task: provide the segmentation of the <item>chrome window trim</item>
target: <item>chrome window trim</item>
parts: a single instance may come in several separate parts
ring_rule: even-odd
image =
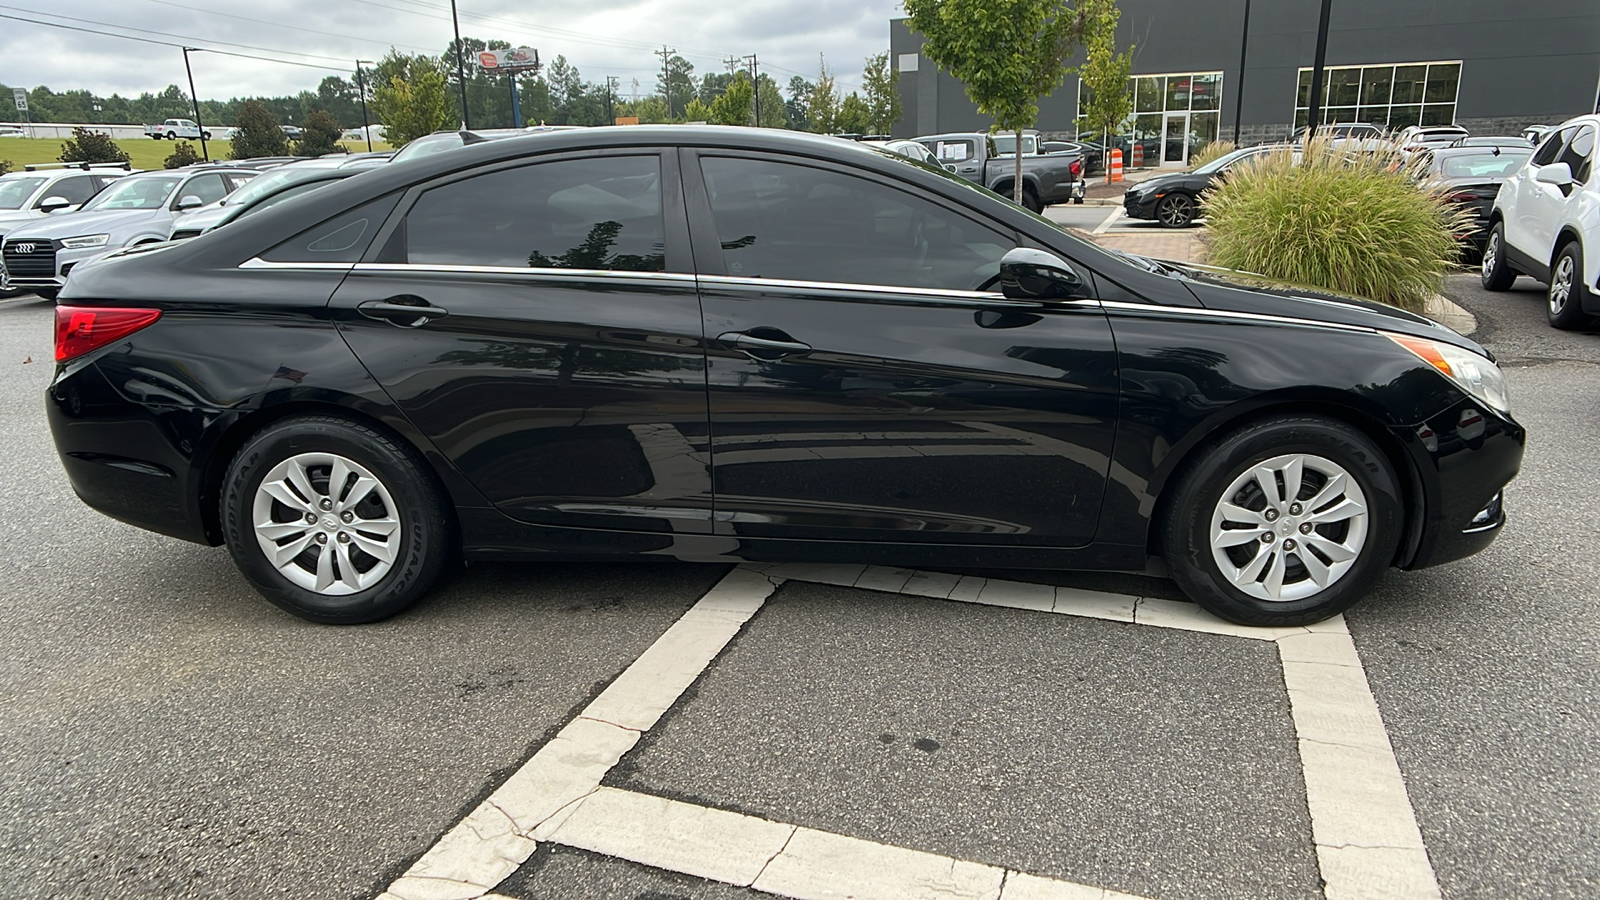
[[[384,274],[481,274],[530,276],[541,279],[603,279],[665,281],[694,284],[696,280],[695,275],[679,273],[620,270],[602,270],[566,268],[461,265],[397,263],[359,263],[354,266],[354,272]]]
[[[971,291],[856,283],[821,282],[709,275],[701,275],[698,280],[709,285],[763,289],[788,289],[882,293],[936,299],[1019,302],[1011,300],[998,291]],[[1099,301],[1086,299],[1081,301],[1062,301],[1063,305],[1082,306],[1098,305]]]
[[[1122,312],[1133,312],[1161,316],[1223,319],[1237,321],[1296,325],[1360,333],[1379,334],[1378,328],[1318,320],[1275,315],[1188,307],[1165,306],[1146,303],[1133,303],[1122,301],[1101,301],[1101,306],[1111,313]]]
[[[267,261],[256,256],[236,266],[240,269],[267,269],[290,270],[339,270],[346,271],[357,265],[354,263],[304,262],[285,262]]]

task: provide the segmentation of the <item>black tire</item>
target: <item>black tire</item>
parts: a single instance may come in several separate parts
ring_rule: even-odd
[[[165,134],[165,139],[176,141],[176,136],[175,132],[170,131]]]
[[[1304,625],[1334,616],[1358,602],[1393,559],[1404,526],[1399,482],[1387,458],[1365,435],[1342,423],[1321,417],[1285,416],[1261,421],[1229,433],[1202,451],[1173,486],[1160,537],[1169,572],[1188,596],[1216,616],[1239,624],[1263,626]],[[1280,497],[1277,514],[1265,511],[1273,505],[1250,473],[1272,459],[1302,459],[1300,490],[1296,498]],[[1305,521],[1319,512],[1292,500],[1309,500],[1335,480],[1322,471],[1330,466],[1345,473],[1359,491],[1338,490],[1318,508],[1337,517],[1338,497],[1360,502],[1366,514],[1325,523]],[[1262,523],[1217,533],[1255,536],[1249,540],[1213,549],[1214,518],[1221,516],[1223,493],[1232,488],[1229,500],[1246,511],[1260,511]],[[1309,539],[1319,547],[1356,545],[1347,566],[1320,548],[1314,557],[1328,583],[1320,587],[1304,559]],[[1229,559],[1242,579],[1238,585],[1219,565],[1217,554]],[[1281,600],[1267,598],[1273,571],[1279,572]],[[1272,481],[1282,493],[1287,479],[1281,470]],[[1270,534],[1273,540],[1256,544],[1261,534]],[[1272,557],[1262,566],[1259,557]]]
[[[241,572],[270,602],[303,619],[330,624],[353,624],[379,621],[400,613],[421,599],[437,580],[453,550],[451,520],[440,488],[422,460],[408,447],[371,427],[332,416],[319,415],[290,418],[271,424],[248,440],[233,459],[224,481],[221,513],[226,543]],[[355,509],[376,503],[377,515],[398,520],[398,535],[387,570],[373,576],[377,580],[354,591],[344,585],[344,571],[332,589],[349,591],[336,595],[291,581],[292,573],[312,571],[324,553],[337,548],[331,539],[317,546],[309,544],[281,570],[268,559],[254,524],[259,487],[275,467],[303,454],[334,455],[369,471],[379,484]],[[312,504],[308,508],[330,510],[321,523],[305,527],[306,533],[339,528],[341,548],[329,568],[341,566],[338,555],[354,561],[352,577],[359,581],[364,573],[354,571],[366,560],[372,574],[384,561],[362,553],[362,535],[346,542],[342,529],[359,530],[361,519],[349,527],[330,520],[339,514],[339,508]],[[299,522],[299,513],[280,502],[272,506],[273,523]],[[324,496],[333,496],[326,472],[321,477]],[[354,491],[356,482],[347,481],[339,493]],[[286,536],[283,547],[296,542],[293,536]]]
[[[1036,192],[1032,188],[1024,186],[1022,193],[1022,205],[1027,209],[1035,213],[1042,213],[1044,205],[1040,200]]]
[[[1486,241],[1480,264],[1480,273],[1482,286],[1486,291],[1501,292],[1508,290],[1516,279],[1518,273],[1510,266],[1505,257],[1504,223],[1496,222],[1491,229]]]
[[[1586,328],[1593,320],[1584,311],[1587,292],[1583,272],[1582,250],[1577,241],[1569,241],[1558,253],[1552,266],[1546,304],[1547,320],[1552,327],[1563,330]]]
[[[23,290],[30,290],[39,297],[45,300],[54,302],[57,298],[59,293],[59,289],[51,288],[36,288]]]
[[[202,132],[202,139],[206,140],[208,141],[212,139],[212,134],[208,131],[204,131],[206,132]]]
[[[1188,194],[1180,192],[1174,192],[1163,198],[1157,205],[1155,212],[1155,218],[1162,227],[1173,228],[1181,228],[1190,226],[1197,216],[1197,207],[1195,198]]]

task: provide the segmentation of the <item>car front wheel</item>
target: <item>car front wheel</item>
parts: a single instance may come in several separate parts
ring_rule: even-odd
[[[1334,616],[1356,603],[1393,558],[1403,526],[1398,481],[1385,455],[1365,435],[1337,421],[1315,417],[1281,417],[1257,423],[1229,434],[1207,450],[1177,483],[1163,535],[1165,555],[1170,574],[1191,598],[1218,617],[1241,624],[1265,626],[1304,625]]]
[[[1574,240],[1563,247],[1552,267],[1547,297],[1547,318],[1550,325],[1556,329],[1569,330],[1585,327],[1591,322],[1590,318],[1583,310],[1583,299],[1586,292],[1582,275],[1582,249]]]
[[[1156,211],[1156,218],[1161,226],[1171,228],[1180,228],[1189,226],[1196,217],[1196,205],[1193,197],[1182,193],[1174,193],[1168,195],[1159,202]]]
[[[419,600],[439,577],[449,554],[450,524],[441,493],[422,461],[392,438],[365,425],[329,416],[304,416],[275,422],[247,441],[234,458],[224,482],[223,519],[226,542],[240,570],[261,593],[280,608],[311,621],[340,624],[371,622],[394,616]]]

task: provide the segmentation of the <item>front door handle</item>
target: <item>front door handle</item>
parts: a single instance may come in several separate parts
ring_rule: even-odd
[[[377,300],[363,302],[357,305],[357,311],[364,316],[375,320],[384,321],[400,327],[415,328],[426,324],[432,319],[448,316],[448,310],[430,304],[420,298],[404,298],[412,302],[394,302],[403,298],[392,298],[388,300]]]
[[[764,337],[744,332],[728,332],[719,335],[718,341],[735,347],[753,358],[765,360],[773,360],[792,355],[808,353],[813,349],[810,345],[789,338],[785,334],[783,339]],[[782,334],[773,329],[775,333]]]

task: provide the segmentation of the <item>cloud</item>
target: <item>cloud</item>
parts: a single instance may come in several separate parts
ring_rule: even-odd
[[[784,85],[794,73],[814,80],[821,52],[845,92],[858,87],[864,58],[887,49],[889,18],[902,14],[899,0],[756,0],[735,5],[697,0],[589,0],[580,6],[567,0],[460,0],[462,35],[536,47],[547,61],[561,53],[591,82],[616,75],[626,94],[636,78],[642,94],[653,90],[660,59],[651,52],[665,44],[692,61],[698,74],[725,70],[723,58],[756,53],[764,70]],[[452,37],[448,0],[144,0],[81,0],[67,5],[41,0],[11,0],[2,14],[319,66],[328,70],[208,53],[191,54],[197,90],[204,99],[286,94],[313,88],[326,75],[351,73],[356,58],[376,60],[392,45],[406,52],[442,53]],[[181,49],[0,19],[0,84],[133,95],[187,82]],[[106,25],[146,29],[130,32]]]

